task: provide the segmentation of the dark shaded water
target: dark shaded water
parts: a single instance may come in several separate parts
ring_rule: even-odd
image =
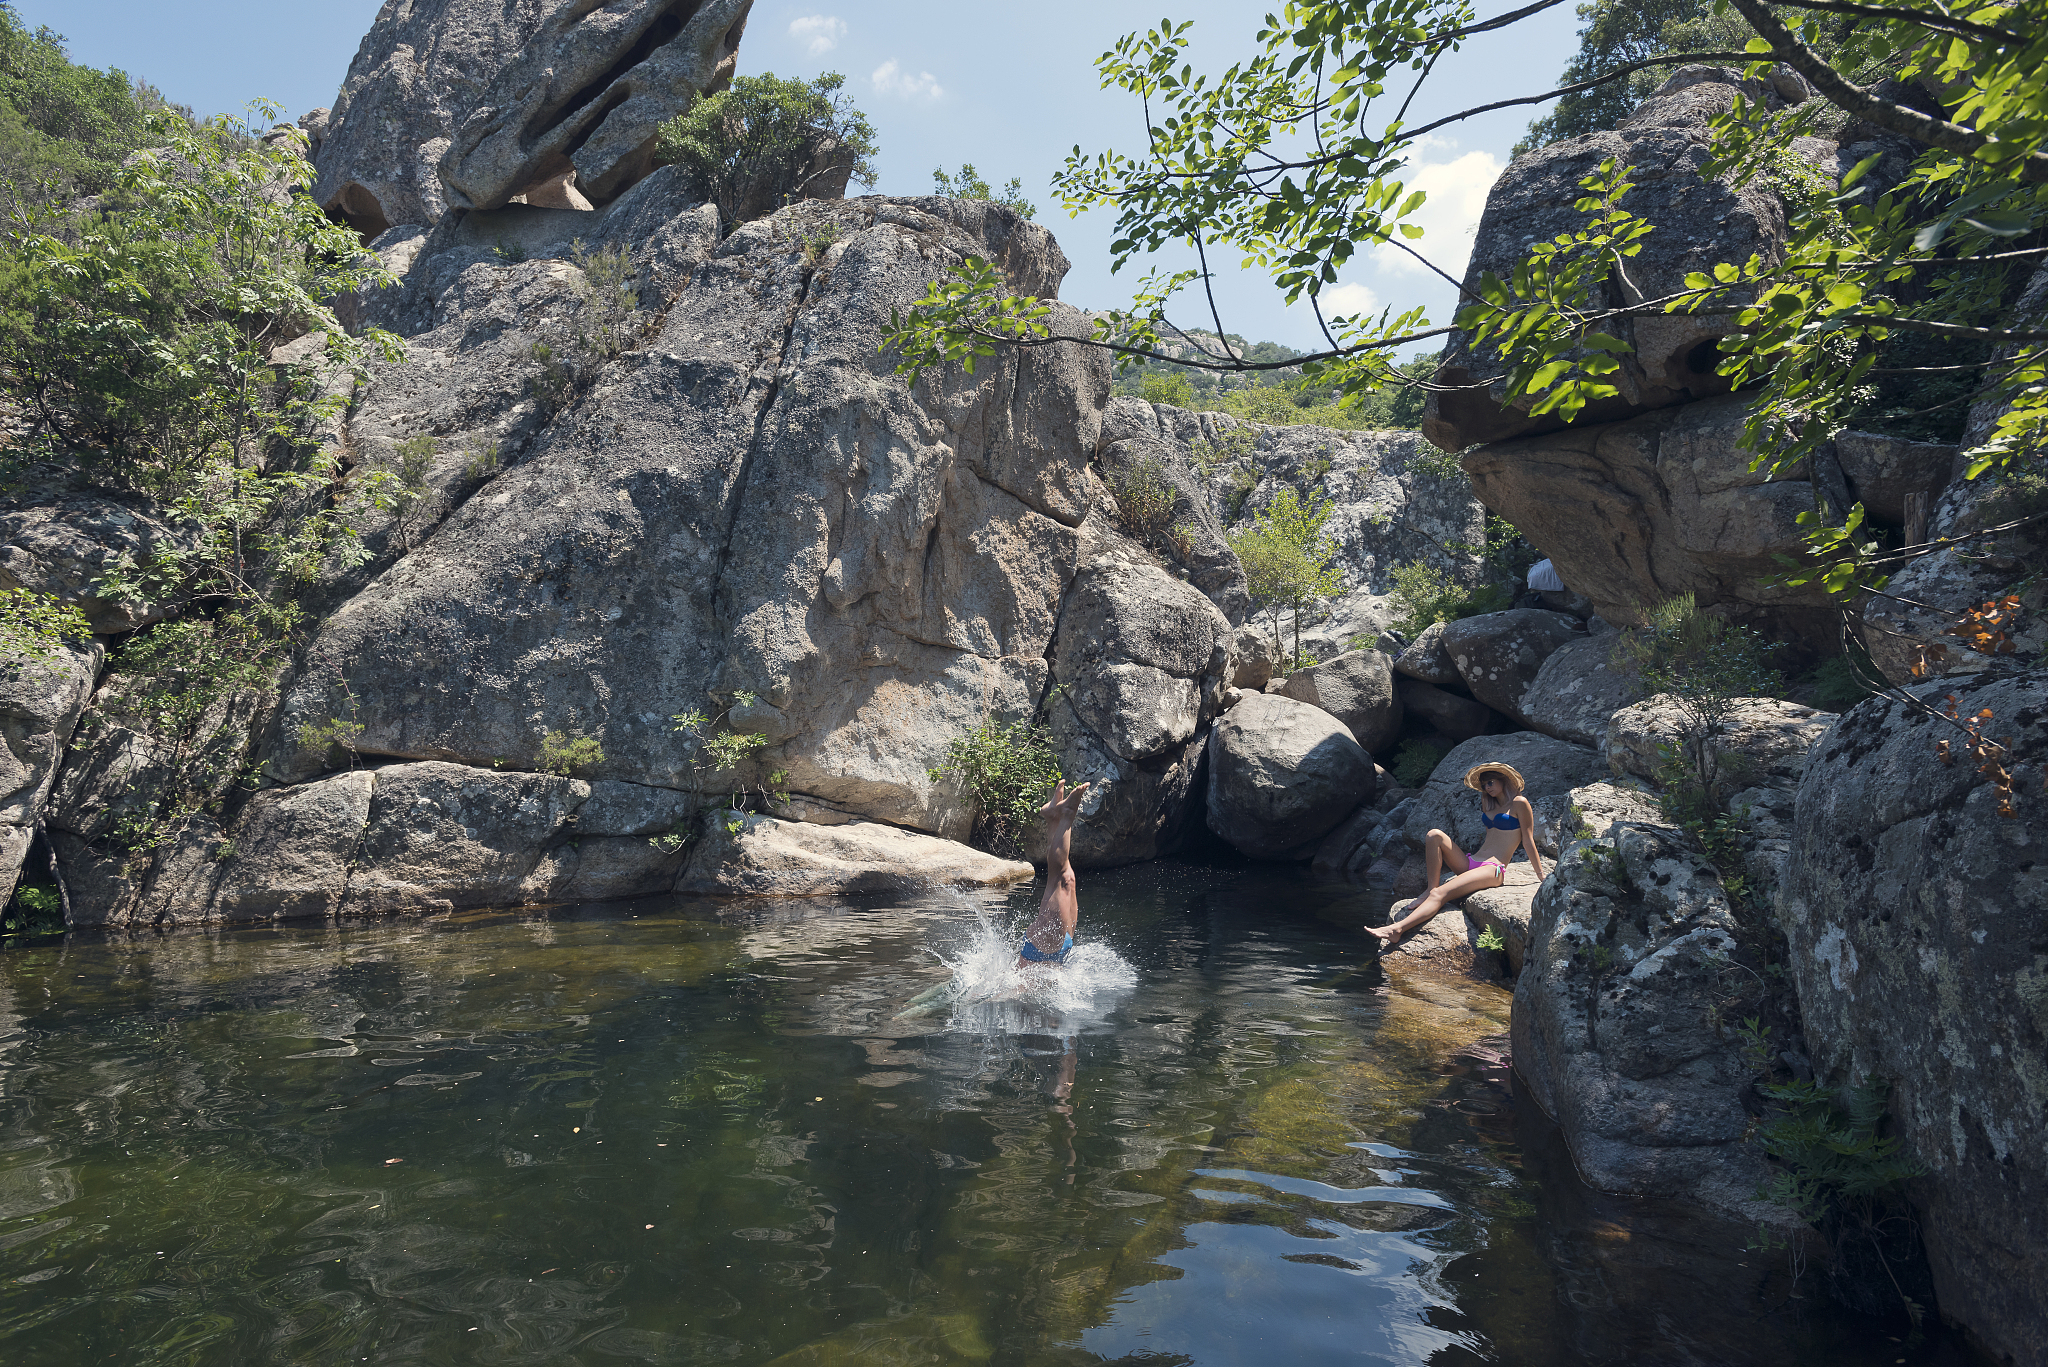
[[[1367,966],[1355,928],[1365,909],[1280,872],[1164,865],[1084,878],[1084,937],[1118,952],[1127,980],[1060,1004],[996,1003],[925,1021],[893,1019],[908,996],[944,977],[927,947],[958,948],[979,933],[972,903],[952,896],[887,907],[784,903],[742,910],[679,902],[18,946],[0,954],[0,1357],[13,1367],[92,1363],[217,1364],[1372,1362],[1893,1364],[1961,1361],[1940,1339],[1910,1347],[1794,1288],[1779,1258],[1743,1255],[1740,1231],[1707,1231],[1580,1191],[1537,1119],[1517,1125],[1500,1057],[1507,993]]]

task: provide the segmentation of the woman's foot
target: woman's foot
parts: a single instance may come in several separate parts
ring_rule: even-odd
[[[1383,926],[1364,926],[1367,933],[1379,940],[1384,948],[1391,948],[1398,944],[1403,934],[1396,923]]]

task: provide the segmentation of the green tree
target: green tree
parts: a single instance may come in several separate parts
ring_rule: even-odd
[[[1318,494],[1304,502],[1293,489],[1282,489],[1247,529],[1226,535],[1244,568],[1252,601],[1269,612],[1276,655],[1285,654],[1280,632],[1282,611],[1292,613],[1294,648],[1291,656],[1295,667],[1301,666],[1301,628],[1303,611],[1343,591],[1343,573],[1335,562],[1339,547],[1324,529],[1334,509],[1327,499]]]
[[[2048,466],[2048,334],[2020,319],[2021,284],[2041,258],[2037,243],[2048,195],[2048,0],[1945,11],[1839,0],[1726,0],[1755,34],[1738,49],[1667,50],[1617,63],[1566,88],[1509,97],[1418,124],[1405,119],[1417,91],[1463,43],[1510,29],[1550,6],[1539,3],[1482,23],[1465,0],[1303,0],[1257,34],[1255,50],[1215,78],[1186,63],[1187,23],[1127,35],[1097,62],[1105,82],[1138,96],[1145,114],[1142,152],[1073,153],[1053,183],[1069,211],[1103,207],[1117,214],[1113,269],[1178,242],[1194,250],[1197,268],[1146,274],[1130,306],[1099,317],[1089,338],[1054,338],[1036,299],[1006,296],[999,273],[977,258],[964,263],[893,327],[885,340],[907,376],[993,346],[1085,345],[1111,349],[1123,364],[1159,359],[1206,371],[1254,373],[1298,364],[1312,382],[1361,397],[1393,378],[1392,351],[1457,330],[1502,367],[1506,399],[1571,422],[1590,401],[1616,396],[1623,318],[1689,312],[1729,318],[1718,369],[1735,387],[1759,389],[1745,439],[1761,468],[1782,472],[1807,459],[1866,402],[1884,345],[1909,332],[2003,356],[1970,397],[2002,413],[1991,439],[1970,453],[1970,472],[2038,477]],[[1400,179],[1419,139],[1487,110],[1626,84],[1639,70],[1694,62],[1732,63],[1760,82],[1781,65],[1800,73],[1821,96],[1777,111],[1744,97],[1717,120],[1708,174],[1770,178],[1788,193],[1791,234],[1782,255],[1716,263],[1671,294],[1608,306],[1607,285],[1641,249],[1653,226],[1630,211],[1628,178],[1609,164],[1584,181],[1584,228],[1533,244],[1514,272],[1481,277],[1448,327],[1420,311],[1349,317],[1324,314],[1319,297],[1361,249],[1416,251],[1423,198]],[[1160,345],[1174,297],[1211,272],[1218,251],[1267,269],[1286,302],[1308,301],[1324,325],[1324,349],[1289,363],[1171,354]],[[1852,117],[1906,137],[1923,149],[1900,184],[1869,185],[1874,155],[1831,186],[1801,172],[1795,139]],[[1861,510],[1817,509],[1806,517],[1820,582],[1846,596],[1877,586],[1896,562],[1862,526]],[[1938,89],[1941,112],[1930,115],[1888,92]],[[1220,336],[1228,332],[1206,289],[1201,298]],[[1905,367],[1928,377],[1944,367],[1922,359]]]
[[[718,207],[727,232],[750,213],[767,213],[803,195],[810,182],[850,164],[850,180],[867,187],[875,183],[878,146],[872,125],[843,92],[844,76],[829,72],[811,81],[782,79],[766,74],[736,77],[727,89],[697,100],[686,112],[662,124],[657,132],[657,162],[679,164],[691,172]]]
[[[70,62],[60,36],[45,26],[29,30],[10,3],[0,3],[0,213],[17,224],[30,206],[103,191],[114,183],[122,160],[145,142],[145,113],[164,104],[152,89],[132,85],[126,73],[111,69],[102,71]]]
[[[1148,402],[1192,409],[1196,402],[1192,385],[1185,374],[1146,375],[1140,387],[1140,396]]]
[[[146,124],[153,149],[132,157],[96,206],[43,201],[0,247],[0,392],[35,424],[29,438],[6,453],[12,463],[62,468],[88,483],[144,495],[192,535],[145,561],[115,561],[95,587],[104,598],[185,603],[185,612],[133,635],[114,656],[117,708],[143,719],[169,748],[165,787],[133,796],[119,834],[133,849],[158,845],[231,781],[246,737],[231,716],[234,697],[272,687],[306,617],[295,590],[325,563],[359,564],[365,555],[350,522],[368,500],[390,505],[390,474],[347,482],[313,434],[349,401],[347,378],[375,354],[397,357],[395,337],[351,338],[331,311],[336,297],[392,279],[350,230],[335,225],[299,190],[312,171],[295,142],[262,147],[236,119],[197,124],[160,110]],[[307,367],[272,364],[278,345],[316,333],[325,345]]]
[[[1035,206],[1023,197],[1021,177],[1012,177],[999,194],[978,174],[972,163],[963,163],[957,175],[949,176],[942,167],[933,170],[934,194],[945,197],[995,202],[1011,209],[1026,220],[1035,216]]]
[[[1638,669],[1647,694],[1666,696],[1680,712],[1680,755],[1703,810],[1716,808],[1721,798],[1717,741],[1743,703],[1752,697],[1774,695],[1782,689],[1783,679],[1767,662],[1773,646],[1755,632],[1698,609],[1693,594],[1685,593],[1652,608],[1647,625],[1620,634],[1615,654]]]

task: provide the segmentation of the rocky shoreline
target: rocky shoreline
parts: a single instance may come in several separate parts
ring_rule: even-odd
[[[1032,867],[969,847],[979,813],[947,761],[952,743],[986,723],[1042,718],[1061,772],[1092,785],[1072,847],[1081,869],[1153,860],[1207,839],[1401,899],[1422,893],[1424,834],[1480,839],[1465,769],[1504,760],[1525,775],[1550,870],[1468,898],[1401,953],[1438,968],[1490,967],[1513,980],[1514,1067],[1596,1189],[1670,1200],[1825,1251],[1827,1241],[1766,1191],[1776,1171],[1758,1134],[1781,1083],[1885,1086],[1913,1179],[1930,1296],[2003,1362],[2042,1362],[2048,1319],[2033,1270],[2048,1259],[2048,916],[2031,853],[2042,844],[2048,671],[1953,652],[1947,679],[1909,680],[1907,643],[1939,634],[1918,616],[1865,645],[1896,687],[1838,716],[1774,698],[1746,698],[1713,744],[1742,783],[1719,801],[1731,832],[1715,858],[1656,799],[1678,722],[1617,652],[1618,632],[1675,595],[1781,643],[1787,664],[1839,655],[1835,613],[1819,589],[1772,584],[1817,495],[1897,531],[1931,505],[1933,536],[1978,524],[1953,448],[1847,431],[1791,479],[1756,474],[1738,440],[1747,403],[1701,364],[1725,319],[1638,322],[1622,396],[1568,429],[1497,401],[1482,363],[1454,344],[1443,371],[1483,386],[1434,400],[1424,431],[1470,478],[1450,476],[1420,434],[1265,427],[1115,396],[1102,352],[1040,347],[903,383],[881,344],[887,322],[967,257],[994,262],[1014,292],[1054,300],[1068,264],[1049,231],[989,201],[823,195],[731,227],[679,175],[639,157],[649,111],[628,79],[571,142],[592,201],[562,166],[505,152],[452,79],[461,51],[414,59],[418,26],[444,23],[513,94],[534,83],[548,8],[450,1],[380,15],[335,110],[312,120],[320,202],[364,232],[398,283],[348,302],[351,326],[390,328],[409,349],[354,388],[324,366],[317,334],[280,347],[273,361],[349,397],[322,442],[353,480],[426,451],[416,498],[365,527],[360,564],[330,557],[301,596],[318,625],[268,686],[239,690],[175,736],[107,669],[109,644],[188,605],[96,597],[101,572],[184,534],[142,500],[71,487],[0,506],[0,586],[51,594],[85,612],[96,638],[1,679],[0,872],[58,881],[68,926],[134,929],[653,895],[803,896],[1026,880]],[[1570,209],[1579,176],[1607,155],[1632,160],[1660,231],[1635,287],[1657,293],[1708,256],[1774,251],[1788,230],[1774,191],[1702,179],[1699,153],[1740,78],[1690,67],[1615,129],[1518,159],[1494,190],[1470,267],[1477,276]],[[1284,671],[1226,536],[1287,490],[1327,494],[1345,587],[1302,637],[1316,664]],[[1476,586],[1490,509],[1554,562],[1573,594],[1399,633],[1393,569],[1416,564]],[[562,368],[595,251],[624,255],[638,300],[630,346]],[[1995,716],[2006,778],[1946,761],[1943,713]],[[1914,601],[1958,610],[1979,600],[1995,568],[1945,551]],[[1126,524],[1116,492],[1140,469],[1168,491],[1168,538]],[[745,4],[708,6],[694,61],[729,66]],[[1855,128],[1805,153],[1827,175],[1897,148]],[[173,773],[198,794],[173,825],[130,838]],[[1404,742],[1442,754],[1413,788],[1389,771]],[[710,760],[689,716],[740,740]],[[1055,303],[1054,330],[1079,336],[1089,317]]]

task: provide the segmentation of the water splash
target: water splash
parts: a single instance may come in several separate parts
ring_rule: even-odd
[[[899,1019],[947,1017],[950,1027],[1007,1033],[1046,1031],[1068,1033],[1099,1021],[1138,984],[1135,969],[1111,945],[1083,935],[1062,965],[1017,964],[1019,945],[1031,912],[1016,916],[1014,925],[1000,924],[976,905],[972,921],[955,921],[925,946],[953,974],[949,980],[916,995],[898,1015]]]

